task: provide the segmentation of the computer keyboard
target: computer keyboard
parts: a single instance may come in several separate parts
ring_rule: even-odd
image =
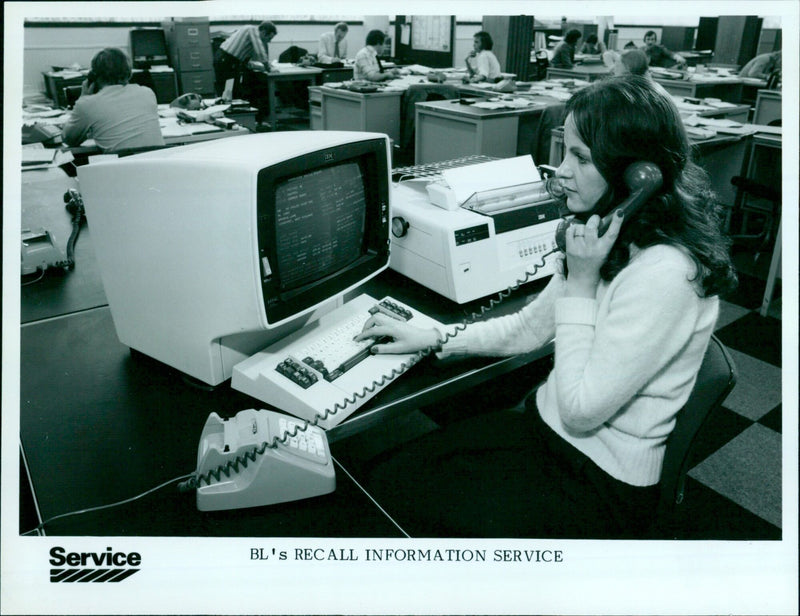
[[[392,170],[392,180],[399,181],[406,179],[423,178],[434,180],[441,179],[443,171],[450,169],[471,165],[497,160],[497,158],[484,155],[471,155],[448,160],[402,167],[397,167]]]
[[[420,327],[443,329],[440,323],[389,297],[377,300],[365,294],[357,297],[237,365],[233,368],[232,387],[290,414],[312,421],[339,406],[336,412],[319,421],[319,425],[326,429],[337,425],[390,383],[386,378],[402,370],[413,354],[372,354],[369,348],[379,341],[371,339],[358,342],[352,340],[372,314],[379,312]],[[345,400],[353,401],[345,405]]]

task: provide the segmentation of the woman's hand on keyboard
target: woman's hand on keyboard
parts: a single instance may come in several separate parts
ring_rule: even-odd
[[[367,320],[361,333],[355,336],[356,341],[372,338],[390,337],[393,341],[376,344],[371,347],[372,353],[411,353],[431,348],[438,349],[440,336],[439,332],[434,329],[422,329],[380,313],[374,315]]]

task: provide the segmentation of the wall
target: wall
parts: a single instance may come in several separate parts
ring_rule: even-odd
[[[110,26],[70,27],[49,26],[45,27],[28,27],[24,28],[23,75],[23,96],[29,96],[44,91],[42,72],[51,70],[53,66],[69,66],[73,64],[88,67],[93,56],[104,47],[118,47],[129,53],[129,33],[131,26]],[[322,33],[333,29],[331,24],[278,24],[278,34],[269,46],[270,58],[277,59],[281,52],[293,45],[305,48],[312,53],[316,53],[319,37]],[[351,57],[362,47],[366,34],[361,24],[350,24],[348,36],[349,53]],[[243,24],[229,23],[217,25],[212,22],[210,27],[212,34],[218,31],[231,32]]]
[[[88,67],[93,56],[104,47],[118,47],[129,53],[129,38],[130,24],[117,26],[110,24],[81,27],[49,25],[45,27],[37,26],[24,27],[23,56],[23,96],[30,96],[44,92],[43,72],[51,70],[53,66],[68,66],[76,64],[82,67]],[[278,23],[278,35],[269,45],[270,58],[277,59],[281,52],[294,45],[307,49],[311,53],[316,53],[319,37],[322,33],[332,30],[332,23],[298,23],[286,24]],[[375,25],[377,17],[349,17],[348,52],[351,58],[363,47],[367,32]],[[474,23],[457,23],[454,56],[454,66],[463,67],[465,58],[472,48],[472,35],[480,29],[480,22]],[[211,32],[230,32],[247,22],[233,23],[228,19],[223,23],[210,22]],[[389,16],[380,18],[380,24],[390,23]],[[393,34],[393,15],[388,31]],[[144,25],[154,25],[150,22]]]

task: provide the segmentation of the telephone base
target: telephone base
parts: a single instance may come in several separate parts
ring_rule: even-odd
[[[314,426],[306,426],[304,421],[272,411],[248,409],[227,420],[212,412],[206,421],[199,444],[197,472],[200,477],[196,494],[197,506],[200,511],[212,511],[261,506],[304,499],[333,492],[336,486],[334,469],[325,431]]]

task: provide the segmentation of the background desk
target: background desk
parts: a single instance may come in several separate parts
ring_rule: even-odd
[[[416,107],[415,164],[420,164],[451,159],[468,155],[479,154],[496,157],[511,157],[521,154],[530,153],[530,143],[519,135],[530,135],[531,130],[521,130],[520,124],[532,125],[547,105],[543,101],[540,105],[519,109],[487,109],[461,104],[456,100],[421,102]]]
[[[90,286],[98,299],[102,296],[102,285],[81,257],[74,271],[60,278],[60,284],[52,288],[39,283],[23,288],[22,309],[26,323],[21,330],[20,438],[22,454],[39,510],[44,518],[125,499],[194,470],[201,429],[211,410],[228,417],[245,408],[266,408],[265,404],[230,388],[227,382],[212,391],[190,385],[173,369],[129,349],[117,340],[108,306],[73,301],[62,303],[60,319],[41,305],[58,301],[54,296]],[[244,536],[403,537],[403,533],[351,478],[358,480],[358,458],[371,453],[371,430],[402,440],[418,435],[431,420],[416,421],[418,407],[444,401],[501,375],[533,387],[537,382],[518,376],[552,351],[548,347],[537,353],[500,359],[474,358],[438,361],[428,357],[328,434],[337,464],[337,490],[330,495],[268,507],[206,513],[197,512],[194,493],[179,494],[173,484],[129,505],[56,520],[45,528],[48,535],[127,536]],[[389,294],[445,322],[459,321],[465,311],[474,311],[482,302],[458,305],[390,270],[352,293],[368,292],[375,297]],[[518,309],[547,282],[541,279],[523,286],[496,310],[498,314]],[[91,235],[80,234],[77,247],[91,251]],[[37,524],[27,517],[19,522],[23,533]],[[63,211],[63,201],[58,206],[53,198],[52,208]],[[80,272],[87,276],[83,283],[76,277]]]
[[[143,77],[144,70],[134,68],[131,83],[142,83],[141,80],[150,81],[157,99],[157,104],[168,104],[178,96],[177,78],[175,71],[171,69],[167,70],[154,70],[148,71],[148,77]],[[63,88],[74,86],[81,86],[88,71],[84,71],[76,77],[73,70],[66,73],[59,71],[46,71],[42,73],[45,86],[45,93],[56,107],[68,107],[68,102]]]
[[[706,79],[698,81],[694,80],[663,79],[655,77],[655,81],[662,85],[670,94],[699,98],[717,98],[726,102],[737,103],[742,100],[742,81],[735,78],[727,78],[718,80]]]
[[[318,91],[321,99],[322,129],[329,130],[363,131],[385,133],[397,144],[400,139],[401,113],[401,99],[404,91],[380,91],[372,93],[362,93],[336,88],[330,88],[323,86]]]
[[[588,81],[593,81],[604,78],[611,75],[611,69],[602,64],[577,65],[572,68],[558,68],[548,67],[546,79],[578,79]]]
[[[782,92],[779,90],[773,90],[761,89],[757,91],[753,120],[753,124],[768,125],[772,122],[782,119]]]
[[[302,67],[290,65],[280,65],[277,69],[267,73],[259,73],[267,82],[269,106],[269,120],[272,132],[277,130],[278,114],[277,109],[278,105],[276,93],[276,84],[283,82],[301,82],[306,81],[310,85],[315,84],[322,73],[322,69],[311,67]]]

